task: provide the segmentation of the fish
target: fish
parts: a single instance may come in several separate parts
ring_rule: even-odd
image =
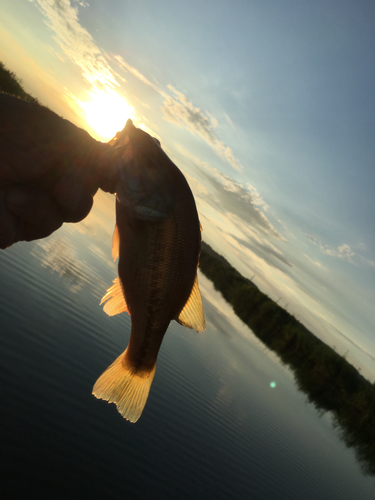
[[[165,334],[171,321],[175,320],[182,325],[200,332],[205,331],[205,319],[197,275],[201,243],[201,227],[193,194],[185,177],[162,149],[159,141],[135,126],[129,119],[123,130],[111,141],[113,164],[106,189],[116,193],[116,222],[112,243],[112,255],[114,260],[118,259],[118,276],[102,299],[103,309],[110,316],[128,311],[131,318],[131,333],[127,348],[98,379],[93,388],[93,393],[97,398],[115,403],[120,414],[131,422],[136,422],[140,417],[145,406],[156,369],[157,356]]]

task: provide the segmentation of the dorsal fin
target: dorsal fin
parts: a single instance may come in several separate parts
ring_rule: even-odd
[[[119,233],[117,224],[116,223],[115,227],[112,240],[112,256],[114,261],[116,260],[119,255]]]
[[[117,277],[113,282],[114,284],[108,289],[106,293],[101,300],[100,305],[106,302],[103,309],[109,316],[113,316],[120,313],[125,312],[129,312],[124,296],[120,279]]]
[[[193,287],[190,296],[181,312],[176,320],[180,324],[189,328],[194,328],[197,332],[201,332],[205,330],[205,320],[201,296],[198,283],[197,275],[196,275]]]

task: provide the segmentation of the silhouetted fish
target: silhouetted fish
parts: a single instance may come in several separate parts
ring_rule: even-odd
[[[93,388],[93,393],[96,397],[115,403],[121,415],[132,422],[138,420],[145,406],[155,371],[158,352],[170,321],[174,319],[183,325],[201,332],[205,329],[205,321],[197,277],[197,271],[201,240],[201,230],[194,198],[185,177],[162,150],[157,140],[135,126],[129,119],[124,129],[113,141],[113,154],[119,156],[113,174],[113,189],[116,193],[116,225],[113,238],[112,256],[115,260],[119,255],[118,276],[100,303],[106,302],[103,310],[110,316],[126,311],[131,315],[132,327],[128,347],[100,377]]]

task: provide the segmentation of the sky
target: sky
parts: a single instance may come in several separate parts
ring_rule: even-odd
[[[123,128],[128,118],[160,141],[164,150],[184,173],[194,193],[203,230],[203,239],[268,295],[304,323],[317,336],[339,351],[371,381],[375,381],[375,112],[375,3],[371,0],[314,0],[217,0],[163,1],[139,0],[2,0],[0,7],[0,60],[21,78],[25,89],[53,110],[89,132],[95,139],[107,141]]]

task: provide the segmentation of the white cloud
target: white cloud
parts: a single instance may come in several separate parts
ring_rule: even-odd
[[[174,96],[167,95],[162,108],[165,118],[169,121],[186,127],[190,132],[199,136],[208,144],[213,148],[217,155],[230,164],[237,171],[244,170],[240,163],[235,157],[233,151],[218,140],[215,134],[215,130],[218,126],[218,121],[211,115],[207,113],[207,116],[198,108],[194,106],[192,102],[188,100],[186,96],[174,88],[172,85],[167,86]]]
[[[112,69],[108,61],[115,61],[124,70],[128,72],[145,84],[149,86],[162,96],[164,100],[162,110],[166,119],[173,123],[183,126],[193,134],[197,135],[213,148],[216,154],[238,171],[242,171],[242,167],[230,147],[225,145],[216,137],[215,132],[219,125],[217,119],[209,113],[204,113],[191,102],[185,95],[169,85],[168,90],[172,95],[161,89],[135,68],[129,64],[119,55],[112,55],[106,54],[96,45],[92,36],[79,22],[78,7],[74,7],[69,0],[35,0],[39,6],[46,19],[46,24],[56,34],[55,39],[63,52],[67,57],[81,68],[83,77],[96,89],[110,91],[119,86],[119,81],[124,79]],[[78,1],[79,6],[86,7],[87,3],[83,1]]]
[[[262,207],[263,210],[267,211],[269,207],[260,195],[256,188],[254,187],[249,183],[247,183],[246,186],[252,197],[252,203],[257,206]]]
[[[81,68],[83,76],[88,82],[94,86],[99,85],[113,87],[118,86],[114,72],[109,65],[102,52],[95,43],[89,32],[79,24],[78,13],[78,8],[72,6],[70,0],[36,0],[36,1],[45,17],[47,26],[57,35],[54,38],[66,56]]]
[[[226,216],[231,213],[244,223],[248,228],[252,228],[253,231],[258,231],[278,239],[283,239],[260,208],[264,203],[258,192],[253,186],[247,187],[240,183],[235,181],[215,168],[200,160],[179,146],[178,147],[179,151],[186,157],[191,160],[196,167],[198,167],[200,173],[210,185],[210,205],[215,206],[216,210]]]
[[[55,50],[52,46],[48,45],[44,45],[43,47],[54,57],[55,57],[61,61],[61,62],[65,62],[66,60],[60,53]]]
[[[217,155],[232,166],[236,171],[242,171],[243,169],[240,163],[236,158],[231,148],[225,145],[216,138],[215,131],[219,126],[218,120],[212,114],[208,113],[204,114],[199,108],[195,107],[191,101],[182,93],[175,89],[172,85],[168,85],[168,90],[172,92],[172,96],[152,82],[145,76],[135,68],[129,64],[119,55],[112,55],[111,57],[121,68],[130,73],[146,85],[152,88],[164,98],[162,109],[165,119],[179,126],[183,126],[193,134],[197,135],[213,148]]]
[[[313,265],[326,270],[325,266],[322,265],[319,261],[315,260],[310,256],[305,253],[304,252],[304,257],[308,259]]]
[[[328,255],[341,258],[348,260],[352,263],[352,259],[355,255],[355,254],[348,244],[343,244],[336,249],[321,246],[322,252]]]
[[[348,244],[344,243],[337,247],[333,247],[324,244],[319,240],[311,235],[307,235],[307,238],[315,245],[320,249],[322,253],[327,255],[347,261],[355,265],[358,265],[358,263],[368,266],[375,267],[375,262],[365,257],[356,251]],[[357,247],[360,251],[364,251],[366,249],[363,243],[359,243]]]
[[[162,95],[166,96],[166,94],[158,87],[154,84],[148,79],[140,72],[129,64],[119,55],[113,55],[107,57],[111,58],[116,61],[116,62],[119,66],[121,68],[130,73],[141,81],[145,84],[152,87],[156,92]]]
[[[234,124],[230,117],[225,113],[224,114],[224,115],[229,124],[234,128]]]

